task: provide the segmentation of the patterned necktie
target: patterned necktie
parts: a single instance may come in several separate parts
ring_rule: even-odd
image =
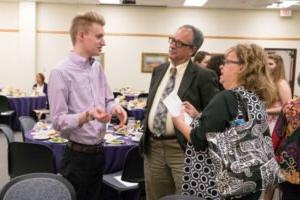
[[[170,70],[171,75],[162,94],[162,95],[158,104],[154,119],[153,127],[153,131],[155,135],[160,136],[164,134],[165,134],[166,127],[167,113],[168,111],[166,107],[163,102],[163,101],[173,90],[174,89],[176,76],[177,70],[174,66]]]

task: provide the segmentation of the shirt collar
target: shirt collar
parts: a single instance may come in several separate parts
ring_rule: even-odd
[[[71,51],[69,55],[71,60],[77,65],[84,68],[87,67],[92,66],[95,60],[93,57],[87,58],[81,56],[77,53],[75,51]]]
[[[173,66],[174,67],[177,69],[177,73],[179,73],[183,70],[185,70],[190,60],[187,60],[187,61],[179,65],[175,66],[171,63],[173,62],[170,62],[170,65],[168,70],[170,74],[170,70]]]

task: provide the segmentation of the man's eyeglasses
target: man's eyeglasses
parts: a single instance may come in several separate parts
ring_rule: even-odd
[[[174,43],[177,48],[186,47],[191,47],[191,48],[195,46],[192,44],[187,44],[181,41],[177,40],[173,37],[169,37],[169,40],[168,40],[170,44]]]
[[[223,65],[230,64],[236,64],[239,65],[244,63],[240,61],[228,60],[230,59],[228,59],[224,59],[223,61]]]

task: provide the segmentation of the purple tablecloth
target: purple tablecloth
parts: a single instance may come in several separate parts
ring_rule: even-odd
[[[13,128],[15,130],[20,130],[20,126],[18,118],[21,116],[30,116],[33,110],[38,109],[42,109],[46,108],[46,103],[47,101],[46,96],[38,96],[36,97],[8,97],[11,108],[15,111],[15,116],[12,129]]]
[[[126,101],[135,100],[133,99],[137,98],[138,95],[125,95],[125,99]]]
[[[125,144],[117,145],[104,144],[105,163],[104,174],[112,173],[121,170],[123,166],[123,164],[125,160],[125,156],[128,150],[133,146],[139,144],[136,142],[134,142],[129,139],[123,139],[125,140]],[[30,133],[31,132],[26,132],[25,135],[25,140],[26,142],[43,144],[44,145],[50,148],[53,152],[55,156],[57,170],[59,170],[60,162],[63,156],[65,150],[66,144],[51,143],[50,141],[46,140],[35,140]]]
[[[134,142],[129,139],[124,138],[125,144],[118,145],[114,145],[104,144],[105,163],[104,174],[112,173],[118,171],[122,169],[126,154],[129,149],[133,146],[139,144],[136,142]],[[59,170],[60,162],[63,156],[65,150],[66,144],[52,143],[47,140],[35,140],[31,135],[30,131],[25,133],[25,141],[31,143],[36,143],[44,145],[50,148],[53,152],[55,156],[56,164],[56,169]],[[113,189],[103,184],[102,191],[102,199],[107,200],[116,199],[118,195]],[[134,190],[126,192],[122,195],[124,200],[138,200],[139,190]]]
[[[128,109],[128,113],[129,117],[134,117],[136,121],[137,120],[141,120],[142,121],[144,119],[145,115],[145,109]]]

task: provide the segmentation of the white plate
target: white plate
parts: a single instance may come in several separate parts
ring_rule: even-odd
[[[60,137],[55,137],[57,138],[53,138],[49,139],[50,142],[55,143],[64,143],[68,142],[68,140]]]
[[[116,145],[124,144],[126,142],[124,140],[118,139],[114,139],[110,140],[106,140],[106,143]]]
[[[46,134],[40,134],[38,133],[34,135],[33,138],[37,140],[44,140],[49,139],[49,136]]]
[[[135,132],[130,133],[135,136],[140,137],[143,135],[143,132],[137,131],[133,131]]]
[[[141,138],[142,137],[132,137],[131,140],[135,142],[139,142]]]

